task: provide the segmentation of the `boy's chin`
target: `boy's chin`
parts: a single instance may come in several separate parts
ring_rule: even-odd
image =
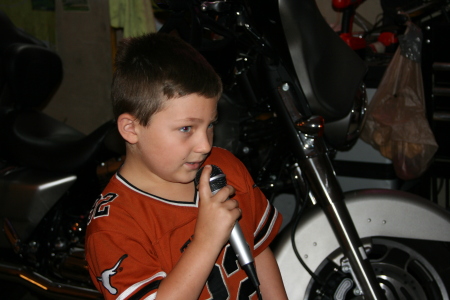
[[[195,181],[194,180],[193,178],[192,180],[184,181],[185,180],[178,182],[181,184],[190,184]]]
[[[194,182],[195,177],[196,173],[193,173],[192,176],[185,176],[185,178],[180,178],[180,180],[176,182],[178,183],[183,184],[192,184],[190,183]]]

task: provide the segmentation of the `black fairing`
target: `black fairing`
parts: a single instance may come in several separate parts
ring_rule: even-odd
[[[260,31],[264,33],[266,38],[277,51],[288,71],[295,71],[313,114],[323,116],[327,122],[337,120],[346,116],[352,108],[354,98],[360,86],[367,71],[367,67],[360,57],[341,40],[337,33],[332,30],[321,14],[314,0],[282,0],[260,1],[250,0],[246,2]]]
[[[294,75],[295,71],[283,29],[280,15],[278,3],[276,0],[264,1],[246,0],[245,3],[251,17],[254,25],[258,31],[258,33],[263,35],[265,40],[268,41],[271,51],[275,52],[276,57],[280,58],[284,66],[290,74]]]

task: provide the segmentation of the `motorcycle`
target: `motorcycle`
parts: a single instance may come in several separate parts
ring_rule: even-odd
[[[448,257],[450,237],[450,217],[448,212],[427,200],[412,194],[391,190],[359,190],[343,194],[330,159],[335,151],[353,147],[364,121],[365,109],[367,101],[363,81],[366,70],[364,62],[328,27],[313,0],[247,1],[195,1],[159,1],[160,8],[172,12],[159,32],[176,32],[200,51],[216,69],[224,83],[224,94],[219,103],[219,120],[215,135],[215,144],[230,150],[244,162],[258,185],[272,202],[282,192],[296,195],[295,216],[272,246],[290,299],[449,299]],[[0,279],[21,282],[50,298],[101,298],[91,283],[85,267],[83,239],[87,213],[104,184],[118,166],[123,153],[113,122],[108,122],[89,135],[85,136],[39,112],[36,108],[49,98],[59,80],[48,86],[40,100],[23,95],[39,75],[26,82],[7,82],[7,100],[1,99],[1,156],[7,161],[2,168],[0,180],[0,206],[6,237],[1,239]],[[54,53],[37,45],[16,43],[3,52],[1,60],[11,65],[3,70],[14,73],[7,78],[22,79],[24,57],[33,63],[32,57],[40,51],[44,53],[37,61],[60,71]],[[44,62],[46,55],[53,59]]]
[[[225,94],[219,103],[219,120],[215,143],[232,151],[246,164],[257,184],[271,201],[282,193],[293,193],[298,201],[291,226],[283,231],[273,248],[290,299],[427,299],[448,299],[449,287],[448,272],[442,264],[448,256],[449,228],[449,214],[445,210],[418,196],[400,191],[374,189],[353,191],[344,194],[338,182],[330,158],[335,150],[348,150],[356,141],[363,125],[367,100],[363,81],[367,69],[363,61],[327,24],[313,0],[284,1],[232,1],[194,2],[192,6],[178,1],[164,1],[167,8],[175,12],[159,31],[166,32],[175,31],[199,50],[219,72],[225,84]],[[424,251],[430,244],[440,256]]]
[[[124,150],[113,121],[107,122],[89,135],[84,135],[73,128],[42,113],[40,108],[48,102],[61,82],[63,73],[61,59],[43,43],[15,26],[4,13],[0,11],[0,92],[0,138],[2,142],[0,148],[0,210],[2,234],[0,234],[0,289],[3,298],[20,299],[28,291],[10,286],[16,284],[23,285],[31,291],[48,299],[101,299],[100,293],[96,290],[90,281],[84,258],[84,238],[87,214],[94,201],[120,162]],[[13,296],[8,293],[8,289],[15,289]]]

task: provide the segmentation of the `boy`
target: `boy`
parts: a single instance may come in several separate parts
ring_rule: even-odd
[[[113,107],[119,131],[126,142],[126,160],[94,205],[89,218],[86,242],[86,255],[90,274],[96,286],[107,299],[244,299],[256,299],[255,289],[238,263],[234,252],[227,241],[237,219],[253,254],[263,296],[267,299],[287,299],[276,262],[268,246],[281,226],[281,217],[254,184],[244,166],[228,151],[212,146],[213,125],[217,117],[217,103],[222,91],[220,78],[202,56],[188,44],[177,38],[166,34],[150,34],[123,42],[117,55],[112,90]],[[227,176],[228,185],[213,196],[209,186],[210,164],[218,165]],[[197,189],[193,181],[200,166],[205,166]]]

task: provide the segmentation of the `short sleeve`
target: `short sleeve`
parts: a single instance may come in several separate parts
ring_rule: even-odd
[[[154,299],[156,296],[157,289],[161,280],[166,277],[166,273],[162,269],[157,258],[152,250],[152,246],[142,229],[126,212],[116,207],[114,209],[114,216],[110,216],[93,221],[88,227],[86,246],[86,258],[90,275],[93,282],[99,291],[101,291],[105,299],[125,299],[132,295],[149,297],[148,299]]]

